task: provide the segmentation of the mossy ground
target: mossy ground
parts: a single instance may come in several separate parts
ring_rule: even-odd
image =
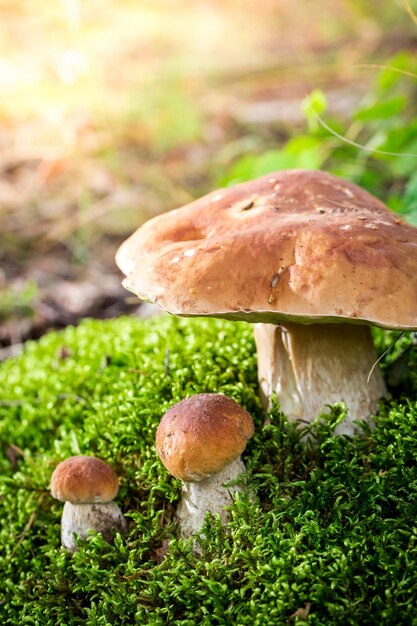
[[[0,486],[0,623],[42,625],[197,624],[251,625],[308,624],[417,624],[417,418],[415,357],[411,348],[402,359],[401,383],[408,396],[382,404],[374,432],[350,440],[331,433],[344,408],[334,407],[329,418],[314,425],[316,445],[307,444],[275,407],[265,421],[257,394],[256,365],[251,326],[220,321],[164,318],[148,321],[121,319],[109,322],[87,321],[77,328],[45,336],[40,342],[28,344],[23,356],[0,366],[0,422],[2,447]],[[180,483],[169,477],[154,453],[154,435],[159,418],[172,403],[196,392],[225,392],[254,415],[257,430],[245,453],[250,485],[258,500],[252,504],[245,496],[234,504],[228,533],[213,519],[207,519],[201,557],[194,555],[190,545],[176,540],[171,520],[180,491]],[[96,455],[110,462],[122,479],[118,501],[129,520],[130,532],[110,545],[94,534],[73,555],[60,548],[60,517],[63,505],[49,497],[48,486],[51,472],[60,460],[77,453]],[[405,336],[395,354],[385,356],[384,367],[411,343]],[[391,334],[379,332],[377,338],[379,349],[393,341]],[[161,547],[167,538],[171,541],[169,554],[160,562]]]

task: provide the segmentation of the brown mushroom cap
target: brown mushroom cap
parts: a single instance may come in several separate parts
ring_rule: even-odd
[[[59,464],[55,469],[51,478],[51,493],[54,498],[63,501],[68,501],[74,504],[89,503],[104,503],[112,501],[117,495],[119,487],[118,479],[112,468],[104,461],[94,457],[88,456],[75,456],[67,459]]]
[[[249,413],[233,400],[222,394],[198,394],[177,403],[164,414],[158,427],[156,437],[156,448],[163,464],[172,475],[185,481],[198,481],[217,473],[240,456],[254,431],[253,421]]]
[[[401,220],[380,201],[354,184],[327,173],[318,171],[289,170],[276,172],[253,181],[214,192],[184,207],[152,219],[136,231],[119,249],[116,261],[127,277],[123,285],[143,299],[154,302],[171,313],[182,315],[207,315],[257,322],[295,321],[301,323],[340,322],[353,321],[391,328],[417,329],[417,229]]]

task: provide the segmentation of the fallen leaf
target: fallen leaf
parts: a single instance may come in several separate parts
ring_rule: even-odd
[[[304,607],[305,608],[298,608],[290,617],[290,618],[294,618],[299,617],[303,619],[307,618],[310,612],[311,607],[311,603],[307,601]]]

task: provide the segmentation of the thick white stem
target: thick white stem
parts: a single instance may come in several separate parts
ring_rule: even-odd
[[[107,541],[111,539],[111,530],[124,533],[128,525],[119,507],[115,502],[103,503],[99,503],[73,504],[67,501],[64,506],[61,523],[61,541],[63,546],[72,551],[78,550],[75,535],[82,539],[86,539],[89,530],[93,530],[102,534]]]
[[[205,520],[206,513],[209,512],[219,515],[223,524],[227,523],[229,516],[228,511],[224,508],[232,504],[233,500],[233,494],[242,491],[242,485],[224,486],[236,480],[245,472],[245,467],[240,457],[224,468],[221,472],[207,479],[197,482],[188,482],[183,484],[183,494],[177,512],[177,517],[180,527],[180,534],[183,538],[187,538],[194,534],[199,532]]]
[[[368,382],[369,375],[377,359],[369,327],[349,324],[318,324],[307,326],[290,323],[282,325],[255,324],[255,338],[258,355],[258,373],[262,400],[266,408],[270,406],[271,396],[275,392],[282,409],[289,419],[309,423],[325,409],[325,405],[344,401],[348,408],[348,415],[336,429],[336,434],[353,435],[356,429],[354,421],[361,420],[371,423],[372,415],[376,412],[379,400],[387,394],[380,368],[375,366]]]

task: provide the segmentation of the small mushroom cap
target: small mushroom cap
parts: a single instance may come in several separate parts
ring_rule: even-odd
[[[198,394],[174,404],[164,415],[158,427],[156,437],[156,448],[163,464],[172,475],[187,482],[198,481],[217,473],[240,456],[246,446],[248,439],[253,435],[254,429],[251,415],[233,400],[222,394]]]
[[[119,486],[118,478],[112,468],[104,461],[91,456],[75,456],[67,459],[59,464],[55,469],[51,477],[51,493],[54,498],[63,501],[68,501],[73,504],[92,503],[106,503],[112,501],[116,496],[118,492]]]
[[[417,329],[417,228],[406,223],[372,195],[352,183],[321,171],[290,170],[276,172],[255,180],[211,193],[184,207],[154,218],[137,230],[119,249],[115,260],[126,275],[124,286],[143,299],[156,303],[168,312],[181,315],[206,315],[256,322],[276,323],[288,321],[303,323],[353,322],[373,324],[388,328]]]

